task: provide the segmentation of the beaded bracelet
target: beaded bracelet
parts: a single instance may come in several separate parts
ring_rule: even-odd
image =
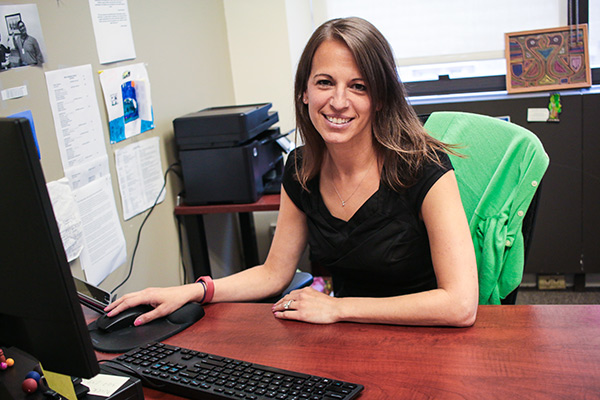
[[[211,277],[209,276],[202,276],[196,280],[196,283],[201,283],[205,289],[203,298],[201,299],[200,303],[203,304],[209,303],[211,302],[214,295],[214,283]]]

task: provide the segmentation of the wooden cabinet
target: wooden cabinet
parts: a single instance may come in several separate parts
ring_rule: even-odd
[[[582,254],[582,264],[585,272],[600,272],[600,93],[596,94],[583,96],[582,108],[583,144],[583,204],[582,217],[583,221],[582,232],[583,237]]]

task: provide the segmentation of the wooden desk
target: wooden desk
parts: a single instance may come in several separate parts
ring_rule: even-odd
[[[175,214],[182,222],[186,231],[194,276],[197,277],[211,274],[211,270],[203,218],[204,214],[237,213],[239,219],[244,259],[246,268],[259,264],[255,227],[252,212],[261,211],[279,211],[280,194],[263,195],[256,203],[238,204],[225,204],[196,206],[180,205],[175,207]]]
[[[470,328],[448,328],[410,327],[348,323],[320,325],[278,320],[272,316],[270,304],[216,304],[206,306],[206,316],[194,326],[163,342],[228,357],[359,383],[365,385],[360,400],[406,399],[600,399],[600,305],[480,306],[476,324]],[[146,399],[169,399],[178,397],[145,388]]]

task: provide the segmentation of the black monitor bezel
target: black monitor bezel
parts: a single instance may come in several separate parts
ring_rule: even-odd
[[[89,379],[99,373],[99,367],[61,239],[29,121],[23,118],[0,118],[0,183],[4,192],[0,199],[0,225],[3,231],[3,239],[0,243],[0,279],[3,298],[0,304],[0,345],[17,347],[38,359],[46,370]]]

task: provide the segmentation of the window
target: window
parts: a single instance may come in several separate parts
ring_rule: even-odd
[[[588,24],[589,32],[588,30],[589,38],[588,36],[590,55],[590,63],[593,68],[600,68],[600,0],[589,0],[589,12],[588,10],[589,20]]]
[[[316,25],[335,17],[358,16],[368,20],[380,29],[393,47],[400,77],[407,85],[411,94],[436,94],[460,91],[503,90],[506,71],[506,62],[504,56],[504,33],[564,26],[579,16],[580,7],[584,12],[579,21],[587,21],[588,0],[505,0],[501,2],[474,0],[435,0],[419,1],[397,0],[313,0],[313,11]],[[594,17],[590,22],[590,34],[589,38],[592,66],[600,67],[600,33],[592,28],[600,27],[600,0],[589,0],[590,12]],[[585,3],[581,8],[579,2]]]

